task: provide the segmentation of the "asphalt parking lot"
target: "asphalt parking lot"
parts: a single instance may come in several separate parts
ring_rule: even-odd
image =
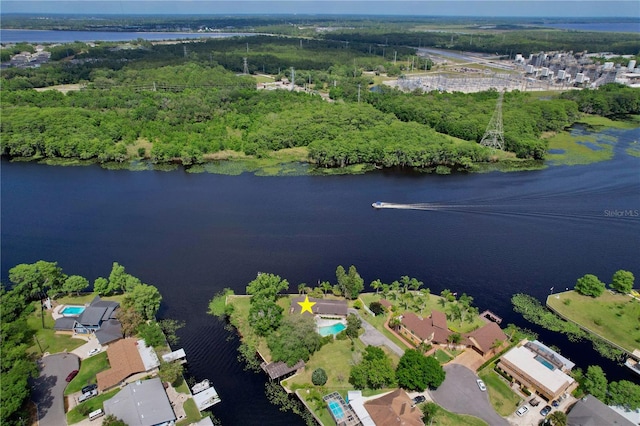
[[[43,358],[39,361],[40,374],[38,378],[33,380],[32,393],[31,398],[38,408],[39,426],[58,426],[67,424],[64,409],[64,390],[67,385],[66,378],[73,370],[79,369],[79,359],[76,355],[68,353],[59,353],[61,354],[50,355]]]
[[[456,413],[473,415],[482,419],[490,425],[495,426],[509,426],[509,422],[496,413],[489,401],[487,392],[480,391],[476,382],[478,378],[475,373],[466,367],[458,364],[450,364],[443,367],[446,372],[446,378],[442,385],[436,390],[430,392],[435,402],[450,411]]]

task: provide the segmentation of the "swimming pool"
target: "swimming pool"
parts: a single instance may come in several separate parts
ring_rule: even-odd
[[[554,365],[542,357],[538,355],[533,358],[535,359],[549,369],[553,371],[555,369]]]
[[[328,404],[329,408],[332,413],[333,417],[337,420],[340,420],[344,418],[344,412],[340,402],[336,401],[329,401]]]
[[[339,322],[329,326],[319,327],[318,329],[318,333],[322,336],[333,335],[337,334],[343,330],[347,327],[342,323]]]
[[[81,314],[85,309],[85,307],[83,306],[67,306],[59,312],[64,316],[77,316]]]

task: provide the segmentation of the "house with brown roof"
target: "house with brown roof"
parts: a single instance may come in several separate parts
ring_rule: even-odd
[[[434,310],[429,317],[423,318],[411,312],[406,312],[402,315],[399,330],[400,334],[409,340],[417,346],[422,343],[433,344],[442,344],[447,343],[447,339],[452,333],[447,326],[447,320],[445,314],[439,311]]]
[[[366,402],[364,406],[372,421],[377,425],[392,426],[396,425],[401,426],[423,426],[422,415],[422,411],[417,407],[413,406],[411,399],[403,389],[398,389],[386,395]]]
[[[333,317],[346,318],[348,311],[348,305],[346,300],[334,300],[313,298],[309,297],[309,302],[314,303],[311,308],[314,315]],[[300,296],[292,299],[289,314],[300,314],[302,309],[299,303],[305,301],[305,297]],[[309,315],[306,311],[304,314]]]
[[[481,355],[483,356],[491,352],[493,352],[505,342],[508,338],[499,325],[493,322],[488,322],[487,324],[471,332],[464,335],[464,344],[470,347]]]
[[[109,345],[107,349],[107,355],[111,369],[100,372],[96,375],[98,387],[100,392],[110,389],[119,385],[126,379],[134,374],[147,371],[138,349],[137,340],[132,338],[125,338]]]

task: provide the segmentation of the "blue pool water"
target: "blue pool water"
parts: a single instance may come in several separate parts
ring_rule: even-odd
[[[335,419],[338,420],[342,419],[344,416],[344,412],[342,408],[340,403],[336,401],[330,401],[328,405]]]
[[[553,371],[555,368],[552,364],[542,357],[541,356],[537,356],[533,359],[535,359],[549,369]]]
[[[331,326],[319,327],[318,331],[321,336],[333,335],[337,334],[343,330],[347,328],[346,327],[345,325],[341,323],[337,323],[332,325]]]
[[[60,313],[65,316],[75,316],[79,315],[84,311],[85,307],[83,306],[66,306]]]

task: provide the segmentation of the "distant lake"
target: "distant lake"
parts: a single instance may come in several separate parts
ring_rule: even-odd
[[[0,43],[7,43],[25,42],[34,43],[64,43],[78,41],[86,42],[99,41],[126,41],[135,40],[139,38],[152,41],[163,40],[214,38],[225,38],[229,37],[253,35],[249,33],[213,33],[191,32],[119,32],[97,31],[63,31],[41,30],[24,30],[0,29]]]
[[[640,22],[610,23],[598,22],[600,23],[568,23],[546,24],[542,25],[545,27],[570,30],[588,31],[605,32],[629,32],[636,33],[640,32]]]

